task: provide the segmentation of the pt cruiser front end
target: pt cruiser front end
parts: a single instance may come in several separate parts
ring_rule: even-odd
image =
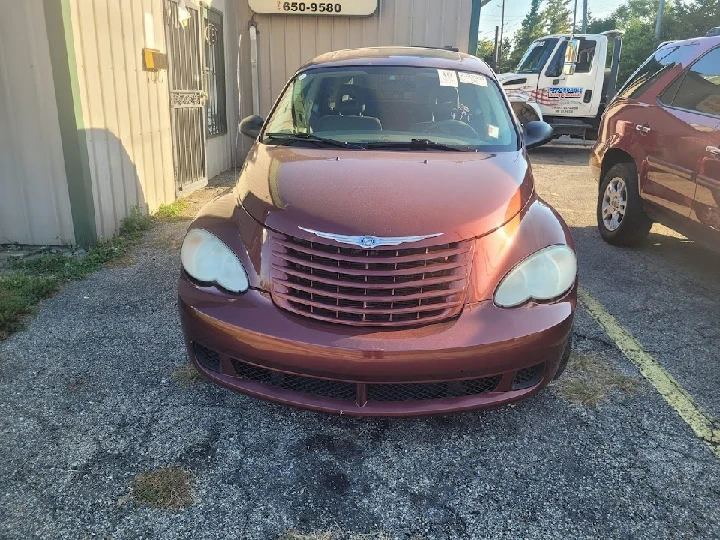
[[[536,196],[526,148],[547,141],[552,131],[542,123],[529,123],[524,135],[491,71],[477,58],[449,51],[409,48],[373,48],[326,54],[303,66],[286,87],[266,122],[254,116],[243,121],[242,132],[256,138],[234,191],[209,203],[192,222],[182,248],[179,309],[189,355],[201,373],[214,382],[257,397],[316,410],[362,416],[393,416],[445,413],[503,404],[530,396],[563,371],[569,355],[577,289],[577,263],[570,233],[559,215]]]

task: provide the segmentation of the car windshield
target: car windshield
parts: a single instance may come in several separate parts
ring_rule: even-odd
[[[556,46],[558,41],[555,37],[551,39],[547,39],[535,41],[530,47],[521,60],[517,68],[517,73],[528,74],[539,74],[542,70]]]
[[[345,143],[348,148],[401,148],[461,151],[514,151],[518,149],[518,136],[507,105],[495,80],[477,73],[430,68],[398,66],[351,66],[339,68],[317,68],[308,70],[291,79],[264,128],[262,141],[267,144],[312,144],[318,146]]]

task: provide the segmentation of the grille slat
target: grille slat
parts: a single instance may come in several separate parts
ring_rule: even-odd
[[[444,285],[452,283],[462,282],[463,287],[467,277],[465,273],[431,278],[422,279],[422,286],[426,287],[434,285]],[[322,283],[329,285],[335,285],[343,287],[354,287],[363,289],[365,287],[358,287],[358,282],[351,282],[343,280],[327,278],[313,273],[313,282]],[[401,285],[414,282],[412,279],[402,279],[398,280],[396,275],[386,283],[373,283],[373,289],[395,289],[399,283]],[[300,278],[308,278],[309,276],[304,272],[280,265],[272,264],[274,270],[282,272],[288,275]],[[366,283],[363,279],[362,283]]]
[[[331,265],[325,262],[310,258],[306,259],[293,256],[286,253],[282,253],[274,251],[273,254],[291,263],[314,270],[318,270],[354,276],[384,276],[389,274],[403,276],[424,276],[425,271],[428,267],[424,265],[405,268],[385,268],[377,269],[369,267],[369,263],[362,263],[363,268],[348,267],[336,265]],[[432,266],[433,272],[448,271],[453,271],[459,269],[464,268],[464,263],[440,263]],[[387,266],[394,266],[390,264]]]
[[[472,255],[472,242],[461,242],[429,247],[400,249],[365,249],[334,246],[273,233],[272,241],[273,298],[278,305],[290,311],[320,320],[362,326],[399,326],[439,321],[456,315],[462,309],[468,277],[468,268]]]
[[[348,305],[349,303],[340,304],[338,300],[328,296],[318,295],[312,295],[314,299],[308,299],[288,294],[276,292],[277,297],[296,303],[317,308],[323,308],[330,309],[334,306],[341,307],[344,312],[361,315],[386,314],[391,310],[393,314],[405,314],[429,311],[435,311],[439,309],[447,309],[455,307],[463,303],[461,301],[449,302],[445,302],[439,301],[434,303],[422,304],[412,301],[416,305],[399,308],[388,306],[377,306],[378,302],[359,302],[360,306],[352,305]]]
[[[340,291],[342,287],[336,286],[334,291],[330,289],[324,289],[316,287],[308,286],[280,279],[276,282],[287,288],[291,288],[310,293],[326,292],[333,293],[333,296],[340,300],[358,301],[362,302],[371,299],[372,302],[392,302],[402,300],[414,300],[429,299],[435,297],[446,297],[454,291],[458,294],[463,293],[463,288],[431,289],[426,291],[401,295],[389,294],[380,295],[372,294],[372,289],[368,290],[364,289],[368,294],[361,294],[363,289],[357,289],[358,293],[354,294]],[[381,293],[389,290],[392,294],[397,289],[381,289]]]
[[[353,262],[364,262],[371,261],[375,263],[385,263],[398,264],[408,262],[417,262],[418,254],[400,255],[398,250],[351,249],[349,254],[339,252],[334,254],[314,248],[302,247],[302,252],[310,256],[329,257],[342,261]],[[458,255],[458,251],[454,249],[446,249],[435,251],[430,251],[426,249],[424,255],[431,255],[430,259],[436,259],[445,258]],[[298,245],[278,238],[276,244],[287,249],[294,250],[298,250]]]

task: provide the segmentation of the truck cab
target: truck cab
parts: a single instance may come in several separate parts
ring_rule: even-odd
[[[553,126],[555,138],[564,135],[585,139],[596,139],[600,117],[606,106],[615,94],[621,47],[622,32],[615,30],[599,34],[551,35],[539,39],[531,44],[514,72],[502,74],[498,76],[518,118],[522,124],[535,120],[543,120]]]

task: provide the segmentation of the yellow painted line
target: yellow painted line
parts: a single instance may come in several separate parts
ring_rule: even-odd
[[[640,372],[654,387],[691,428],[697,436],[707,443],[715,454],[720,458],[720,425],[698,406],[690,395],[651,355],[645,352],[641,344],[584,288],[580,287],[578,294],[581,303],[595,320],[623,353],[638,368]]]

